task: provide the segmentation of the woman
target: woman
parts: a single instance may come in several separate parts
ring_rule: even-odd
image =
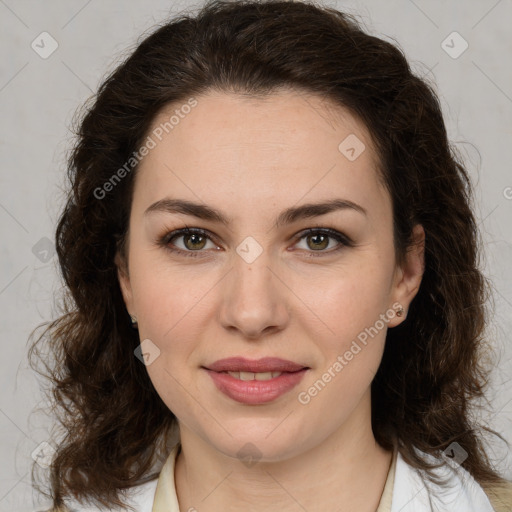
[[[488,369],[483,364],[486,282],[477,266],[479,245],[468,175],[450,147],[438,100],[430,86],[412,73],[400,49],[361,30],[354,19],[335,10],[301,2],[210,2],[195,16],[182,16],[155,30],[103,84],[79,126],[79,138],[70,161],[71,192],[57,228],[58,256],[71,299],[66,314],[49,326],[48,338],[55,357],[52,376],[56,406],[60,407],[64,433],[51,467],[51,495],[55,509],[97,510],[117,507],[142,511],[310,510],[502,512],[512,507],[511,486],[496,473],[485,453],[480,426],[470,420],[473,400],[483,396]]]

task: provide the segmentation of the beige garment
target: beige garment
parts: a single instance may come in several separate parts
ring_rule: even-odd
[[[376,512],[391,512],[394,482],[395,477],[396,463],[398,451],[395,446],[392,458],[391,465],[389,470],[382,495]]]
[[[194,508],[187,511],[180,511],[176,492],[174,471],[176,458],[181,448],[179,442],[171,452],[161,471],[156,489],[152,512],[194,512]],[[376,512],[390,512],[393,492],[394,477],[396,465],[397,451],[395,450],[393,454],[392,460],[380,502]]]
[[[503,481],[503,482],[492,484],[485,484],[481,486],[487,495],[492,505],[496,512],[512,512],[512,481]]]

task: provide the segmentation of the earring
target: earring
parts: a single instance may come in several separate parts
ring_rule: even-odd
[[[401,306],[399,310],[397,310],[396,315],[399,317],[403,316],[404,312],[404,310]]]
[[[130,314],[131,324],[133,328],[137,328],[138,327],[137,320],[135,316]]]

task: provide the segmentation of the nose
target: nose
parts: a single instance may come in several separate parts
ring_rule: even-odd
[[[289,321],[289,310],[287,302],[287,288],[277,276],[276,271],[271,268],[268,259],[262,254],[255,262],[248,264],[241,258],[236,258],[233,269],[226,277],[224,295],[220,312],[220,320],[223,327],[230,331],[239,333],[242,337],[254,340],[273,332],[278,332],[284,329]]]

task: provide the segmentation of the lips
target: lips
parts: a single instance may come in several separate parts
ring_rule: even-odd
[[[258,380],[252,380],[246,381],[238,379],[225,372],[216,372],[211,370],[205,369],[218,390],[231,399],[237,402],[249,405],[256,405],[268,403],[273,401],[295,388],[309,370],[305,369],[294,372],[283,372],[277,377],[262,381]]]
[[[251,360],[240,357],[234,357],[219,360],[206,366],[207,369],[218,372],[248,372],[255,373],[278,372],[295,372],[308,367],[297,363],[279,358],[271,357],[262,358],[257,360]]]
[[[264,358],[257,360],[250,360],[239,357],[219,360],[203,368],[210,376],[218,390],[233,400],[248,405],[256,405],[271,402],[293,389],[303,378],[309,368],[294,362],[278,358]]]

